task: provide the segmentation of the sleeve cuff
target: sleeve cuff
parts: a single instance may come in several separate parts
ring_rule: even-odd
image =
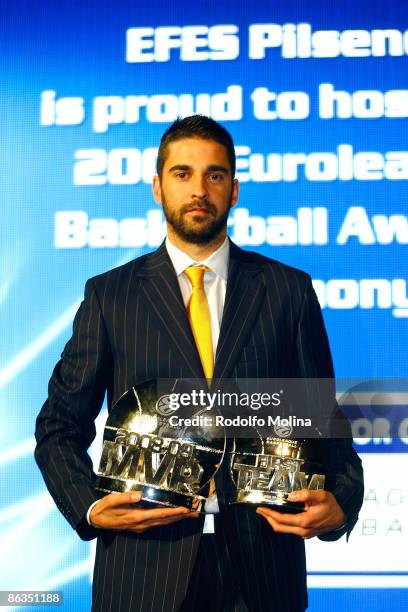
[[[86,514],[86,520],[89,526],[96,528],[98,528],[92,524],[90,520],[90,514],[93,508],[100,500],[99,499],[92,503],[88,510]]]

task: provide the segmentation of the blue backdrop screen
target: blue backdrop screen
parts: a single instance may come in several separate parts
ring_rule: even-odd
[[[47,2],[3,3],[1,10],[2,86],[0,113],[1,180],[0,303],[0,391],[3,425],[0,432],[0,541],[7,563],[0,576],[0,589],[63,589],[66,610],[89,609],[93,544],[80,542],[53,505],[32,459],[34,419],[45,399],[47,380],[69,334],[86,279],[157,247],[164,236],[164,219],[150,192],[160,134],[176,117],[198,112],[210,115],[230,129],[236,145],[240,200],[229,216],[229,233],[236,243],[310,272],[327,324],[337,376],[363,379],[406,376],[408,297],[406,272],[408,233],[406,198],[408,163],[406,119],[408,115],[407,62],[408,48],[407,5],[399,0],[328,2],[195,1],[190,5],[152,0],[145,7],[130,1]],[[311,610],[359,610],[408,609],[407,523],[407,423],[401,420],[397,441],[377,437],[355,440],[366,470],[366,502],[349,543],[307,543]]]

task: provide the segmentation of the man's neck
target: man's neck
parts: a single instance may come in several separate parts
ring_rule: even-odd
[[[167,232],[168,238],[172,244],[184,252],[195,261],[204,261],[222,245],[226,237],[226,231],[222,232],[214,239],[211,242],[203,244],[197,244],[189,242],[183,240],[174,232],[170,226],[167,226]]]

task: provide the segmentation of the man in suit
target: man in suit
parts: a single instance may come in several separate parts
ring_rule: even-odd
[[[138,492],[102,495],[95,489],[95,477],[87,450],[95,435],[94,422],[107,391],[108,408],[128,389],[145,380],[160,378],[333,378],[333,370],[328,342],[318,302],[307,274],[265,257],[239,249],[225,235],[229,210],[238,200],[234,147],[230,134],[216,122],[200,115],[178,120],[162,135],[153,187],[154,198],[163,207],[167,222],[167,239],[158,250],[87,281],[84,299],[76,316],[72,336],[54,370],[49,385],[49,397],[38,417],[36,459],[59,509],[84,540],[98,537],[93,584],[93,610],[185,611],[190,610],[236,610],[296,612],[307,609],[304,538],[336,539],[354,527],[362,501],[362,466],[348,438],[321,441],[330,476],[328,491],[301,490],[292,499],[304,502],[306,511],[297,515],[276,512],[271,509],[226,504],[228,484],[223,468],[216,475],[216,494],[211,498],[214,521],[207,520],[203,534],[204,517],[183,508],[142,508]],[[199,291],[207,313],[205,339],[199,338],[189,311],[195,290],[189,269],[204,265]]]

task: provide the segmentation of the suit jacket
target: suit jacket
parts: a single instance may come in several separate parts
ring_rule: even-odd
[[[60,510],[83,540],[98,537],[93,586],[93,609],[98,610],[174,611],[180,607],[186,592],[201,536],[203,519],[186,520],[137,534],[99,530],[90,527],[85,519],[88,508],[100,495],[94,488],[95,477],[87,450],[95,435],[95,420],[107,391],[108,408],[129,388],[146,379],[180,377],[201,379],[204,375],[173,267],[163,244],[158,250],[89,280],[85,288],[85,295],[74,321],[73,334],[52,374],[49,385],[49,396],[37,419],[35,456],[49,490]],[[333,374],[331,355],[319,305],[307,274],[261,255],[242,250],[231,242],[226,298],[215,362],[214,378],[331,378]],[[292,612],[307,607],[304,541],[297,536],[276,534],[252,507],[226,507],[223,502],[223,477],[220,473],[217,484],[221,508],[241,585],[253,610],[271,609]],[[321,539],[336,539],[354,527],[362,501],[363,489],[361,463],[347,437],[325,443],[326,461],[332,471],[331,488],[348,519],[344,529],[325,535]]]

